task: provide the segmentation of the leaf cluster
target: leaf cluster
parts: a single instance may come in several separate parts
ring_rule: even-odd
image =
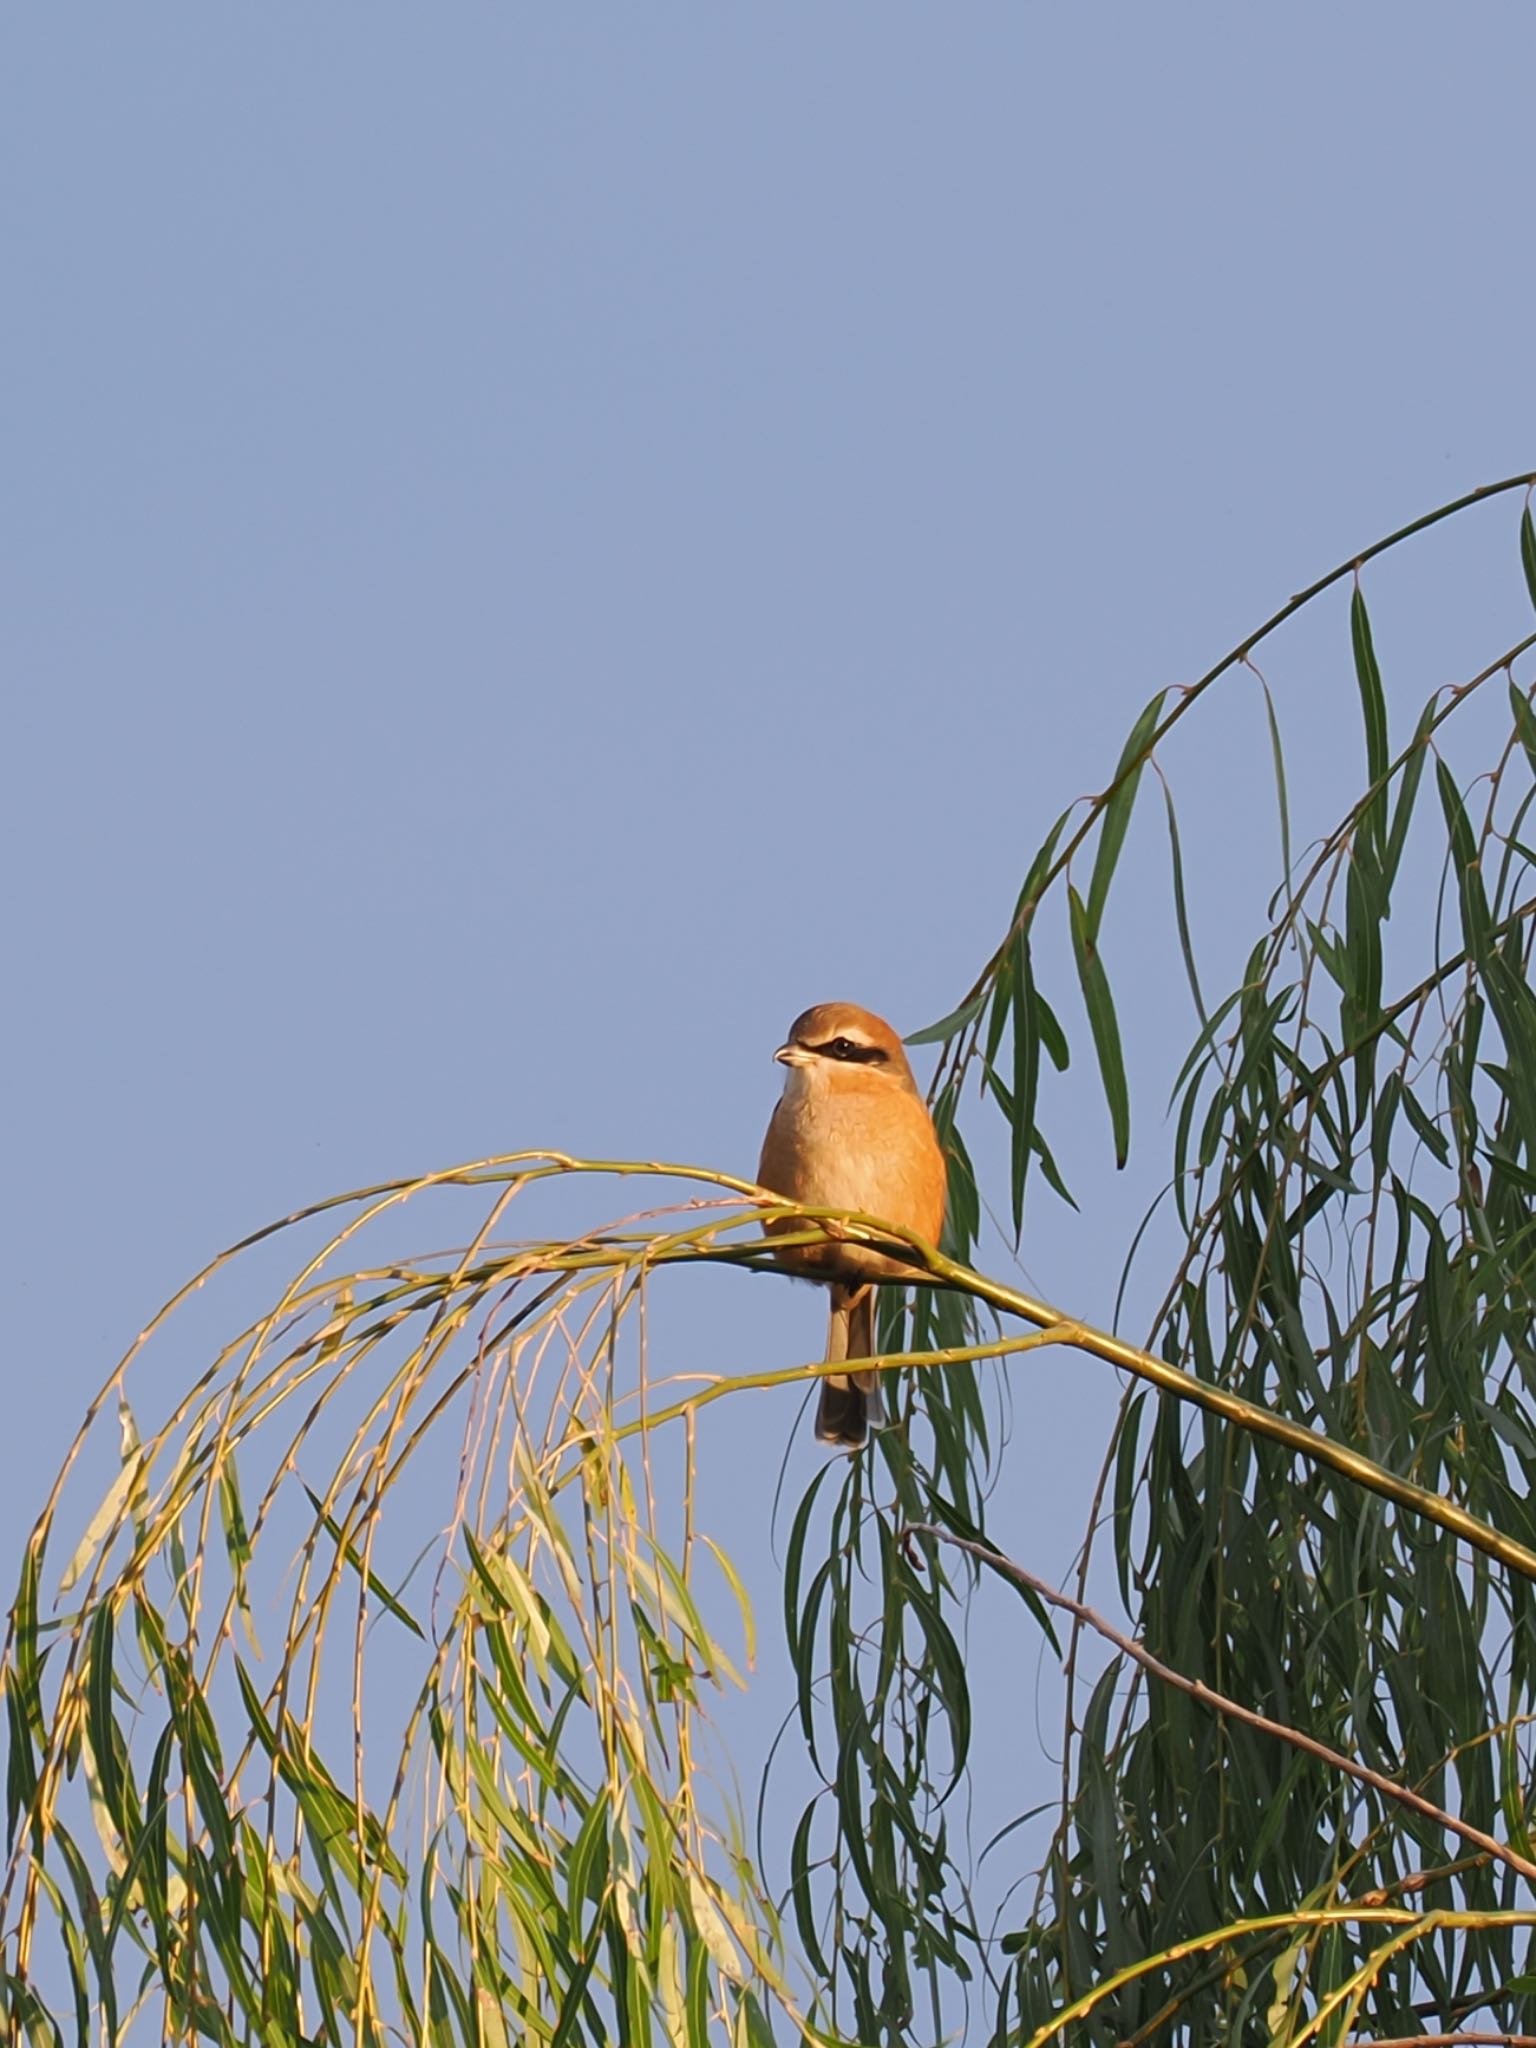
[[[1533,633],[1491,650],[1396,729],[1366,591],[1369,562],[1530,477],[1429,513],[1300,594],[1188,690],[1158,692],[1132,727],[1106,789],[1049,826],[992,957],[960,1005],[920,1037],[941,1046],[933,1110],[952,1163],[947,1240],[935,1248],[871,1218],[798,1207],[704,1169],[525,1153],[360,1191],[281,1221],[198,1274],[107,1379],[25,1550],[0,1671],[6,1718],[6,1868],[0,1888],[0,2013],[12,2039],[367,2043],[905,2041],[1302,2044],[1531,2024],[1536,1904],[1528,1895],[1536,1578],[1536,1073]],[[710,1749],[710,1700],[747,1679],[756,1640],[747,1586],[694,1507],[698,1418],[714,1403],[803,1380],[806,1367],[678,1374],[652,1301],[673,1267],[768,1265],[767,1222],[876,1242],[912,1265],[911,1295],[883,1289],[879,1341],[897,1415],[866,1456],[825,1467],[789,1514],[782,1599],[794,1697],[751,1830]],[[1114,912],[1124,853],[1159,790],[1175,933],[1195,1023],[1171,1099],[1166,1185],[1131,1249],[1126,1285],[1151,1302],[1142,1346],[1035,1302],[978,1271],[985,1200],[961,1124],[978,1098],[1003,1125],[1013,1234],[1041,1200],[1072,1201],[1056,1149],[1076,1041],[1102,1092],[1115,1164],[1130,1157],[1135,1040],[1116,997]],[[1065,1343],[1127,1377],[1070,1596],[1012,1567],[1006,1622],[1060,1665],[1066,1695],[1062,1800],[1032,1867],[1026,1814],[993,1833],[1005,1903],[984,1910],[962,1814],[979,1716],[969,1671],[993,1490],[1022,1453],[1009,1443],[1006,1363],[1038,1343]],[[1175,791],[1181,730],[1219,680],[1259,683],[1283,860],[1278,886],[1233,987],[1207,1001]],[[1347,593],[1347,671],[1363,761],[1359,798],[1297,858],[1277,703],[1254,657],[1300,610]],[[187,1298],[257,1246],[306,1246],[281,1297],[140,1429],[145,1374]],[[595,1190],[617,1176],[666,1200],[577,1236],[507,1229],[556,1180]],[[475,1205],[458,1250],[401,1253],[398,1236],[441,1203]],[[1085,1594],[1103,1528],[1124,1628],[1094,1617]],[[410,1473],[442,1504],[431,1534],[401,1512]],[[1536,604],[1536,536],[1527,502],[1518,530],[1522,574]]]

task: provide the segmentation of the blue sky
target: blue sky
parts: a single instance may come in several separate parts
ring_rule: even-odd
[[[1532,463],[1530,114],[1536,23],[1528,8],[921,8],[848,1],[825,8],[54,8],[13,13],[0,89],[6,312],[0,331],[0,638],[8,680],[8,1419],[0,1444],[0,1545],[13,1556],[86,1399],[151,1309],[209,1253],[275,1213],[366,1180],[531,1144],[751,1170],[779,1076],[768,1056],[801,1007],[847,996],[912,1029],[950,1008],[996,940],[1038,836],[1071,795],[1103,786],[1130,720],[1156,688],[1192,678],[1313,576],[1434,504]],[[1139,822],[1104,943],[1134,1041],[1136,1160],[1122,1183],[1104,1174],[1108,1125],[1082,1060],[1049,1112],[1080,1178],[1081,1220],[1037,1203],[1022,1256],[1040,1293],[1105,1320],[1133,1222],[1158,1182],[1159,1115],[1186,1036],[1156,820]],[[1234,686],[1169,762],[1190,820],[1191,892],[1221,979],[1243,955],[1278,860],[1257,695]],[[1508,506],[1459,527],[1371,585],[1394,716],[1515,637],[1521,606]],[[1103,1368],[1046,1353],[1021,1370],[1001,1532],[1034,1570],[1066,1572],[1116,1392]],[[1350,790],[1358,748],[1342,600],[1270,670],[1310,823]],[[711,1419],[716,1528],[774,1614],[766,1518],[795,1402],[786,1394]],[[809,1291],[742,1281],[722,1326],[674,1288],[675,1343],[739,1369],[815,1355],[821,1310]],[[1052,1780],[1029,1734],[1009,1746],[1011,1808]],[[1034,1644],[977,1669],[1000,1699],[1035,1684]],[[796,1491],[816,1457],[806,1432],[791,1454]]]

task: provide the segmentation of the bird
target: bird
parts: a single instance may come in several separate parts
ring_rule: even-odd
[[[789,1070],[764,1138],[757,1178],[759,1187],[806,1206],[854,1211],[901,1227],[936,1245],[943,1225],[948,1187],[944,1151],[898,1035],[886,1021],[855,1004],[836,1002],[814,1005],[796,1018],[774,1058]],[[776,1261],[796,1274],[831,1285],[827,1361],[874,1356],[874,1282],[911,1279],[912,1267],[865,1244],[829,1240],[823,1243],[784,1247],[774,1252]],[[822,1375],[815,1430],[818,1440],[855,1450],[882,1419],[878,1371]],[[765,1225],[769,1234],[804,1230],[796,1218],[777,1218]]]

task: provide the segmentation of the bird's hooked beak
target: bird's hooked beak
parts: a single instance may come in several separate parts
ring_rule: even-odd
[[[776,1062],[792,1067],[802,1066],[808,1063],[810,1056],[804,1048],[791,1042],[784,1045],[777,1049],[773,1056]]]

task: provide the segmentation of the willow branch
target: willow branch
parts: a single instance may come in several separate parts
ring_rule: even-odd
[[[919,1273],[1044,1330],[1058,1332],[1065,1341],[1194,1406],[1217,1415],[1246,1431],[1279,1444],[1309,1462],[1326,1468],[1438,1526],[1527,1579],[1536,1582],[1536,1552],[1491,1527],[1444,1497],[1390,1472],[1353,1449],[1185,1371],[1156,1356],[974,1271],[919,1241],[887,1227],[867,1235],[905,1242],[917,1255],[914,1263]],[[865,1233],[853,1227],[847,1234],[865,1238]]]
[[[1343,2048],[1457,2048],[1457,2044],[1487,2044],[1487,2048],[1536,2048],[1536,2035],[1495,2031],[1456,2031],[1399,2037],[1352,2036]]]
[[[1066,870],[1076,852],[1112,800],[1129,779],[1139,773],[1164,738],[1213,684],[1231,669],[1245,663],[1253,650],[1320,594],[1359,571],[1369,561],[1451,517],[1508,491],[1536,486],[1536,472],[1526,472],[1480,487],[1423,515],[1342,562],[1294,596],[1194,682],[1175,691],[1176,703],[1158,720],[1141,751],[1089,805],[1081,823],[1048,866],[1031,898],[1019,905],[1000,944],[957,1007],[956,1015],[981,999],[994,982],[1004,956],[1017,933],[1026,927],[1035,907],[1057,876]]]
[[[931,1524],[910,1524],[911,1533],[927,1535],[962,1550],[1089,1627],[1153,1677],[1216,1711],[1308,1754],[1449,1831],[1532,1882],[1536,1882],[1536,1864],[1411,1790],[1294,1728],[1278,1722],[1168,1666],[1083,1603],[1058,1590],[986,1544],[964,1538]]]

